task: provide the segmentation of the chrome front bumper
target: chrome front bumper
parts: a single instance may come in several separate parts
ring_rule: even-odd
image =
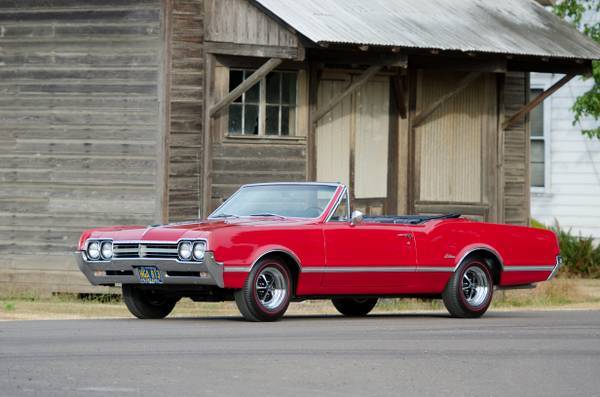
[[[557,256],[556,259],[556,263],[553,270],[547,279],[547,280],[551,280],[558,272],[563,264],[563,260],[561,256]]]
[[[141,284],[136,274],[136,268],[143,267],[155,267],[160,271],[163,281],[162,285],[212,285],[224,288],[223,273],[223,265],[215,261],[213,253],[207,251],[203,262],[193,263],[186,263],[171,259],[114,259],[110,261],[88,261],[84,252],[78,251],[74,253],[79,267],[92,285],[135,284]]]

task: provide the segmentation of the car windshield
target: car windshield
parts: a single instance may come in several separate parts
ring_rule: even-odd
[[[284,184],[278,185],[253,185],[242,187],[208,218],[220,218],[250,216],[281,217],[314,218],[320,217],[333,197],[337,188],[335,185]]]

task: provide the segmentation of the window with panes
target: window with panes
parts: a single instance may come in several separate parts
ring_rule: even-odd
[[[544,126],[544,105],[542,103],[531,111],[530,116],[530,128],[531,132],[530,139],[530,157],[531,187],[538,188],[545,188],[545,158],[546,146]],[[530,97],[534,98],[541,94],[544,90],[540,89],[531,89]]]
[[[297,72],[277,71],[269,74],[262,79],[233,103],[229,106],[229,114],[228,133],[232,135],[253,136],[290,136],[295,135],[297,86]],[[229,87],[230,91],[234,89],[252,74],[255,70],[239,69],[230,69]]]

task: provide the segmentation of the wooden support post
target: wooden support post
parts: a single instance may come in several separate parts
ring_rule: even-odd
[[[318,111],[312,123],[316,123],[324,116],[343,100],[361,87],[367,82],[376,74],[383,69],[384,65],[374,65],[365,70],[354,83],[350,84],[347,89],[335,97],[328,103],[322,108]]]
[[[481,73],[474,72],[469,74],[462,79],[452,91],[444,95],[432,104],[427,108],[419,113],[414,119],[412,124],[412,128],[416,128],[420,126],[423,122],[440,107],[446,102],[452,98],[460,93],[481,76]]]
[[[408,112],[405,95],[404,94],[404,86],[403,77],[399,75],[392,76],[393,90],[395,96],[396,104],[399,116],[403,119],[407,119]]]
[[[211,208],[212,192],[212,130],[213,120],[210,114],[210,106],[215,91],[214,82],[214,73],[216,62],[214,54],[206,54],[204,65],[205,77],[204,117],[203,130],[203,139],[202,141],[203,149],[201,177],[202,177],[201,186],[201,193],[202,204],[199,210],[198,219],[206,218],[209,214]]]
[[[216,104],[210,108],[210,117],[214,117],[223,109],[231,104],[268,74],[276,68],[282,63],[282,59],[276,58],[272,58],[264,64],[249,77]]]
[[[172,22],[173,0],[165,0],[162,4],[163,25],[162,36],[163,47],[162,60],[162,70],[160,74],[162,80],[161,89],[162,100],[160,102],[160,142],[158,146],[158,167],[156,187],[158,191],[157,198],[155,223],[169,223],[169,198],[170,148],[171,120],[171,84],[172,38],[173,34],[172,30]]]
[[[546,98],[550,96],[566,84],[576,76],[573,74],[566,74],[563,78],[553,85],[547,90],[538,95],[538,96],[525,105],[511,117],[506,121],[502,125],[502,129],[506,130],[507,129],[523,118],[536,107],[543,102]]]
[[[315,63],[311,63],[309,67],[309,114],[308,137],[307,143],[308,143],[307,179],[310,181],[316,181],[317,176],[316,161],[317,163],[316,152],[316,132],[317,124],[315,120],[317,112],[318,88],[320,77],[320,73],[318,69],[319,65]]]

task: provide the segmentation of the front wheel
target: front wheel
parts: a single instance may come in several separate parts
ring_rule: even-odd
[[[169,315],[177,303],[177,299],[171,298],[152,290],[145,290],[136,285],[124,284],[122,287],[122,296],[125,303],[130,312],[139,319],[161,319]]]
[[[365,316],[374,308],[378,301],[378,298],[366,298],[362,299],[358,298],[333,298],[332,302],[336,309],[342,314],[346,316],[355,317]]]
[[[289,271],[285,265],[278,259],[274,258],[265,258],[257,263],[250,273],[243,288],[234,294],[237,306],[244,318],[249,321],[275,321],[280,319],[284,314],[289,306],[291,293],[291,280]]]
[[[481,258],[473,257],[465,260],[453,275],[446,287],[442,295],[444,303],[448,311],[453,317],[464,318],[474,318],[481,317],[487,310],[491,304],[493,293],[493,279],[489,268]]]

